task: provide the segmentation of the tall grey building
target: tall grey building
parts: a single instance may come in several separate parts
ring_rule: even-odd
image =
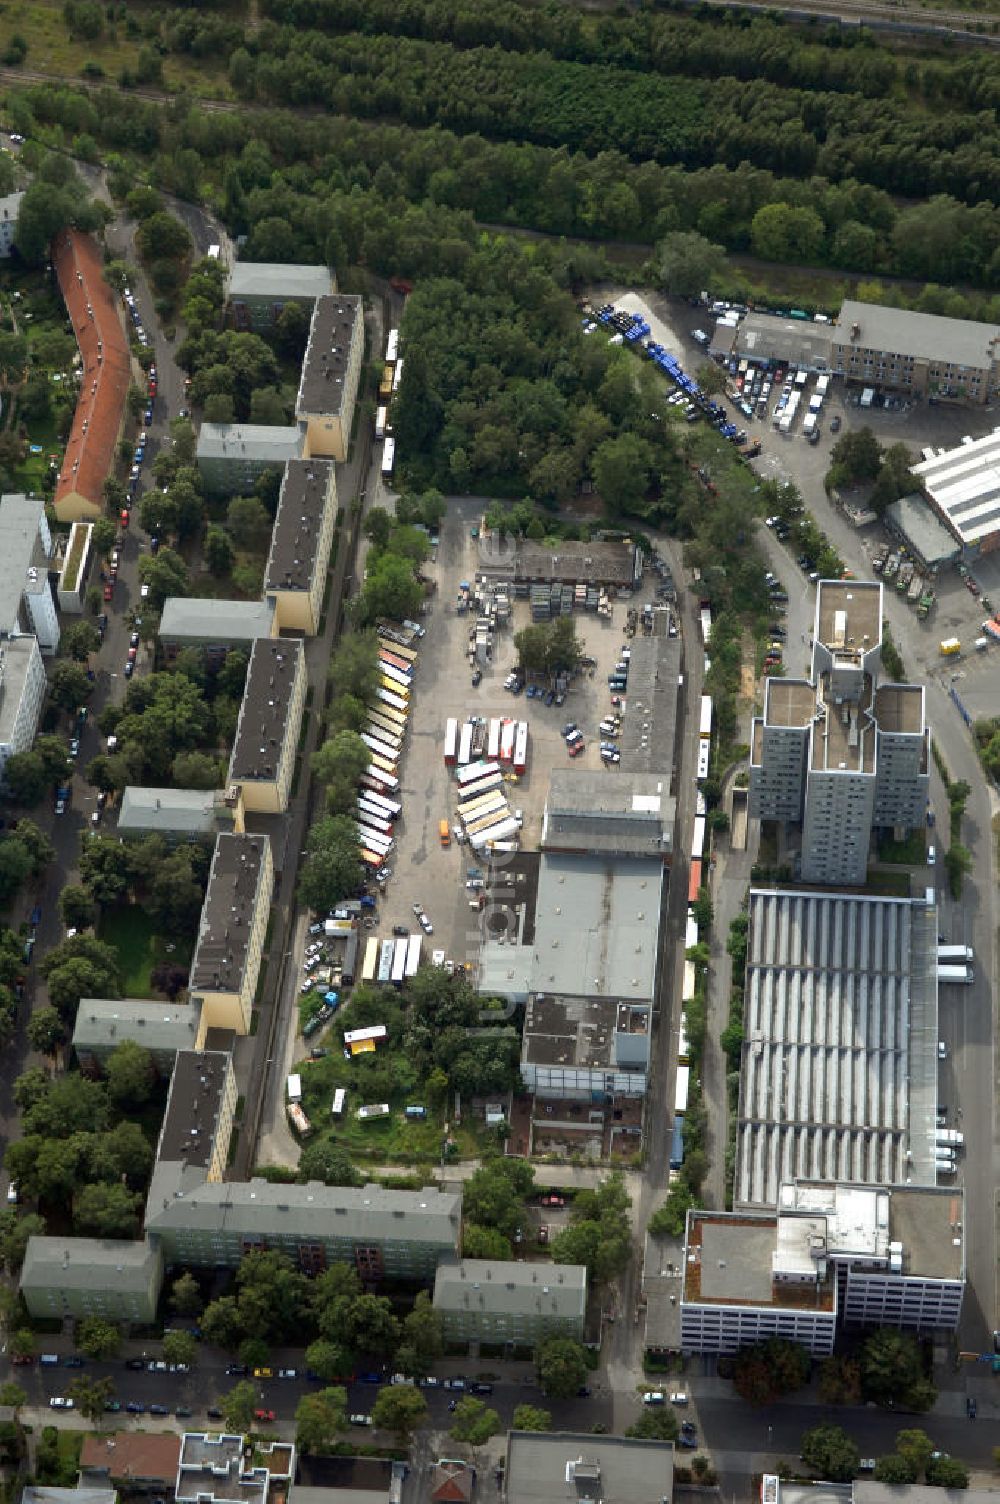
[[[827,884],[863,884],[873,827],[913,828],[924,823],[929,779],[929,737],[922,686],[881,683],[882,584],[851,581],[821,581],[818,586],[810,679],[770,679],[767,684],[763,715],[754,719],[751,748],[750,814],[801,827],[801,880]]]

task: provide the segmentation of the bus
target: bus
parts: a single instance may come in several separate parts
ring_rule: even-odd
[[[389,799],[376,792],[368,792],[364,796],[368,801],[384,811],[387,818],[392,819],[398,819],[401,815],[402,807],[399,801]]]
[[[372,982],[376,979],[380,942],[376,936],[370,936],[366,943],[366,948],[362,971],[362,982]]]
[[[401,691],[408,697],[411,687],[411,676],[402,670],[379,659],[379,669],[382,679],[390,681],[390,683],[399,685]]]
[[[704,855],[706,821],[704,817],[696,817],[694,823],[694,829],[691,856],[697,860],[701,860]]]
[[[477,832],[470,836],[470,842],[478,848],[482,847],[487,844],[494,845],[508,841],[516,837],[519,828],[515,819],[511,817],[502,820],[487,830]]]
[[[397,697],[402,703],[393,708],[409,710],[409,686],[389,676],[383,670],[380,674],[380,687]]]
[[[701,739],[699,745],[696,777],[698,781],[703,781],[708,778],[710,757],[710,741],[706,739]]]
[[[384,441],[383,453],[381,467],[381,473],[384,478],[391,478],[394,467],[395,441],[392,436],[387,436]]]
[[[480,797],[484,794],[503,788],[503,775],[496,772],[465,786],[459,791],[460,807],[467,802]]]
[[[678,1059],[680,1064],[689,1064],[689,1043],[686,1031],[686,1015],[682,1012],[679,1025]]]
[[[360,846],[367,851],[381,856],[383,862],[395,847],[392,839],[362,824],[357,824],[357,833]]]
[[[696,970],[695,963],[691,961],[685,961],[683,971],[682,994],[682,1005],[685,1006],[694,999],[696,987]]]
[[[342,984],[346,986],[354,984],[356,972],[359,943],[359,932],[353,929],[347,937],[344,954],[341,963],[341,970]]]
[[[491,718],[489,726],[487,749],[487,754],[490,759],[495,761],[499,756],[501,729],[501,723],[500,718]]]
[[[688,904],[693,904],[698,900],[702,881],[702,864],[700,860],[693,860],[690,867],[688,897]]]
[[[468,839],[472,840],[495,825],[505,816],[505,806],[495,806],[488,809],[478,811],[472,816],[465,819],[465,832]]]
[[[384,364],[379,390],[379,398],[387,404],[392,394],[392,382],[394,373],[392,364]]]
[[[398,356],[398,352],[399,332],[398,328],[391,328],[388,332],[385,355],[385,361],[388,363],[395,363]]]
[[[674,1111],[675,1117],[680,1117],[687,1113],[690,1083],[690,1067],[686,1065],[678,1065],[675,1088]]]
[[[385,790],[392,794],[399,791],[398,779],[377,768],[370,763],[360,782],[367,787],[373,787],[380,791]]]
[[[387,743],[367,732],[361,732],[361,737],[370,750],[383,758],[386,762],[395,763],[396,759],[396,750]]]
[[[390,665],[407,674],[408,679],[412,677],[413,671],[413,664],[395,652],[395,648],[379,645],[379,661]]]
[[[407,717],[405,712],[384,705],[379,708],[379,714],[392,725],[400,736],[404,735],[408,727]]]
[[[406,663],[415,666],[419,656],[417,651],[412,647],[393,641],[388,641],[380,636],[379,641],[379,647],[388,649],[394,657],[401,658]]]
[[[396,769],[396,765],[394,761],[390,761],[380,754],[372,752],[372,766],[378,776],[387,778],[391,776],[395,779]]]
[[[516,774],[522,775],[526,772],[528,751],[528,723],[523,721],[518,723],[515,737],[513,757],[513,766]]]
[[[380,685],[376,691],[376,697],[381,704],[404,714],[409,710],[408,701],[400,696]]]
[[[502,809],[506,807],[506,800],[501,790],[493,790],[462,805],[458,812],[462,820],[467,824],[473,823],[484,814],[496,809]]]
[[[511,720],[504,720],[501,729],[500,760],[502,764],[509,764],[513,761],[514,747],[517,727],[515,722]]]
[[[398,759],[402,747],[403,737],[397,728],[387,729],[382,727],[369,725],[366,729],[369,735],[392,751],[395,759]]]
[[[365,1105],[357,1109],[355,1115],[358,1120],[362,1122],[384,1119],[390,1116],[390,1106],[386,1103]]]
[[[300,1137],[308,1137],[312,1131],[312,1126],[302,1107],[297,1103],[289,1103],[286,1109],[289,1121]]]
[[[458,747],[458,723],[456,718],[452,717],[446,721],[446,728],[444,750],[444,762],[446,767],[453,767],[456,763]]]
[[[712,696],[702,694],[700,712],[700,737],[705,738],[711,736],[712,724]]]
[[[691,911],[689,909],[686,919],[685,942],[685,950],[687,951],[698,945],[699,941],[699,934],[698,925]]]
[[[387,1036],[387,1030],[385,1024],[379,1024],[364,1028],[345,1031],[343,1037],[345,1047],[352,1049],[359,1045],[369,1043],[376,1044],[380,1042],[384,1042]],[[395,946],[396,942],[389,941],[388,944]]]
[[[396,363],[392,385],[392,389],[393,395],[397,393],[400,386],[404,362],[402,358],[399,358]]]
[[[378,980],[381,985],[390,981],[394,952],[394,941],[389,939],[381,942],[380,947],[380,956],[378,970]]]
[[[377,440],[383,440],[386,434],[388,410],[386,405],[382,405],[377,407],[375,423],[375,436]]]
[[[421,934],[412,934],[408,937],[405,973],[406,977],[410,978],[416,975],[420,962],[422,939]]]
[[[364,799],[359,798],[356,805],[358,818],[376,829],[385,829],[387,833],[391,833],[392,827],[392,822],[385,812],[377,806],[368,804]]]
[[[405,975],[408,946],[408,937],[401,937],[396,939],[391,977],[392,984],[397,987],[402,985]]]
[[[460,767],[466,767],[470,764],[473,730],[473,725],[467,721],[461,726],[459,744],[458,763]]]
[[[360,852],[360,857],[364,865],[375,871],[383,866],[385,859],[384,855],[374,852],[367,848],[362,844]]]
[[[493,761],[480,761],[460,767],[456,775],[456,781],[461,789],[465,786],[488,774],[500,771],[498,764]]]

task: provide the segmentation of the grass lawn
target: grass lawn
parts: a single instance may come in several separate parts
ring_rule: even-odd
[[[878,843],[878,860],[885,863],[909,866],[923,866],[926,862],[926,840],[923,829],[913,830],[902,842],[888,837]]]
[[[193,941],[187,937],[171,942],[165,941],[155,933],[153,922],[140,907],[129,905],[112,909],[102,917],[98,932],[100,939],[114,948],[118,954],[122,972],[124,996],[149,998],[152,991],[151,972],[154,967],[165,961],[182,966],[188,966],[193,948]]]

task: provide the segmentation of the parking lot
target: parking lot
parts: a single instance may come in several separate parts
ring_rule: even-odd
[[[422,903],[435,928],[424,949],[443,949],[457,964],[475,960],[478,953],[478,914],[469,906],[476,896],[465,887],[467,867],[481,864],[467,846],[439,844],[439,821],[457,824],[455,782],[442,759],[447,718],[508,716],[528,720],[529,752],[526,775],[505,785],[508,803],[523,814],[522,845],[537,849],[551,767],[600,768],[598,725],[611,706],[607,678],[625,641],[626,603],[616,601],[611,622],[580,611],[573,615],[584,653],[597,659],[596,669],[581,672],[571,683],[562,707],[506,691],[503,682],[516,664],[515,634],[531,620],[527,601],[514,601],[511,626],[495,633],[493,661],[484,667],[481,683],[473,689],[467,655],[469,631],[476,617],[456,614],[455,603],[461,582],[475,582],[480,544],[470,534],[479,521],[483,504],[464,499],[451,501],[441,528],[437,556],[425,569],[437,582],[415,677],[408,736],[400,769],[403,817],[396,828],[396,848],[391,863],[393,871],[381,905],[379,933],[386,934],[392,924],[412,924],[412,904]],[[584,733],[585,752],[571,764],[562,732],[572,720]],[[655,577],[649,579],[650,600]]]

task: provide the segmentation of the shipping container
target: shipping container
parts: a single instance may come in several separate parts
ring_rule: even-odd
[[[702,694],[700,709],[700,737],[705,738],[711,737],[713,709],[711,696]]]
[[[378,966],[378,980],[380,984],[386,984],[390,982],[395,947],[393,939],[381,941],[379,968]]]
[[[460,731],[459,740],[458,765],[461,769],[468,766],[471,758],[473,727],[471,723],[467,721],[462,724]]]
[[[401,986],[405,976],[408,944],[408,937],[401,937],[396,940],[391,978],[392,984],[396,986]]]
[[[387,436],[384,441],[383,452],[381,467],[381,475],[386,478],[391,478],[394,469],[395,441],[392,436]]]
[[[407,979],[415,976],[419,967],[422,943],[422,936],[418,934],[411,934],[408,939],[408,944],[405,971]]]
[[[498,772],[500,767],[496,762],[479,760],[466,766],[460,767],[456,775],[456,783],[461,788],[473,782],[489,773]]]
[[[695,903],[699,895],[702,881],[702,865],[701,861],[696,860],[691,863],[689,878],[688,901],[689,905]]]
[[[490,722],[487,746],[487,754],[490,760],[498,759],[500,750],[501,724],[500,718],[492,718]]]
[[[372,982],[376,979],[380,943],[377,937],[371,936],[367,941],[364,961],[362,969],[362,982]]]
[[[500,756],[501,764],[511,764],[513,760],[515,742],[517,731],[517,723],[512,720],[504,720],[501,729]]]
[[[690,1077],[690,1065],[678,1065],[675,1088],[674,1107],[675,1117],[683,1116],[687,1110],[689,1097]]]
[[[514,746],[513,759],[514,772],[519,775],[525,774],[527,766],[528,750],[528,726],[527,722],[522,721],[517,724]]]
[[[706,822],[705,817],[695,817],[691,854],[693,859],[700,860],[704,857]]]

